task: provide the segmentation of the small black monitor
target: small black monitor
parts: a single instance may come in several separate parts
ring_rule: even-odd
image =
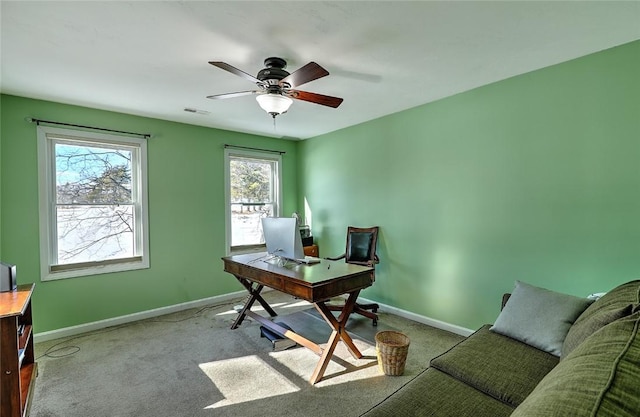
[[[17,270],[16,265],[0,262],[0,292],[14,291],[17,287],[17,278],[16,280]]]

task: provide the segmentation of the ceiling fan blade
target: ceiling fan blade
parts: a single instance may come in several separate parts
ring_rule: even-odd
[[[324,95],[316,93],[308,92],[297,90],[288,90],[286,94],[288,96],[295,99],[306,101],[334,108],[337,108],[343,102],[342,98]]]
[[[260,80],[253,76],[224,62],[216,61],[211,61],[208,63],[219,68],[246,79],[254,83],[260,84],[262,83]]]
[[[229,93],[214,95],[207,96],[206,98],[211,99],[223,99],[239,97],[247,95],[250,95],[259,93],[262,91],[257,90],[253,90],[251,91],[245,91],[239,92]]]
[[[289,84],[293,88],[294,88],[306,83],[323,77],[329,75],[328,71],[316,63],[314,62],[310,62],[281,80],[279,84],[285,83]]]

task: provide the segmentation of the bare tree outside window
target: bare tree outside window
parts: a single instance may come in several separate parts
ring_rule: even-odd
[[[56,198],[57,246],[58,264],[90,262],[130,257],[134,256],[134,205],[132,199],[132,150],[81,144],[63,143],[55,143],[56,182]]]
[[[276,182],[277,162],[273,160],[267,160],[251,158],[234,157],[230,161],[230,193],[231,215],[231,245],[235,247],[239,246],[264,244],[261,222],[261,218],[273,216],[276,211]]]
[[[114,134],[88,130],[65,129],[38,124],[37,130],[39,166],[38,174],[40,241],[40,268],[42,281],[83,277],[114,272],[130,271],[149,268],[149,243],[147,157],[147,138],[132,134]]]

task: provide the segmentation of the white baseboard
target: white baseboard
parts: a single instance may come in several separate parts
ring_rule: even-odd
[[[71,336],[146,319],[160,316],[181,311],[225,302],[248,296],[245,290],[236,292],[183,303],[112,318],[64,328],[34,334],[34,340],[36,343]],[[378,303],[383,311],[440,329],[467,337],[475,331],[404,310],[384,304]],[[371,303],[376,301],[359,298],[360,300]],[[265,288],[265,291],[271,289]]]
[[[380,307],[380,311],[386,312],[436,328],[467,337],[475,331],[425,316],[420,315],[404,310],[360,297],[358,299],[364,302],[362,303],[377,303]]]
[[[223,303],[235,299],[246,297],[248,293],[244,290],[236,292],[207,298],[174,305],[154,309],[98,321],[34,334],[34,343],[42,342],[59,338],[73,336],[80,334],[105,328],[160,316],[185,310]]]

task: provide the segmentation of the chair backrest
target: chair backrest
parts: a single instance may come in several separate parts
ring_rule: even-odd
[[[372,266],[379,262],[376,252],[378,232],[379,227],[361,228],[349,226],[347,232],[347,237],[345,257],[345,261],[349,263]]]

